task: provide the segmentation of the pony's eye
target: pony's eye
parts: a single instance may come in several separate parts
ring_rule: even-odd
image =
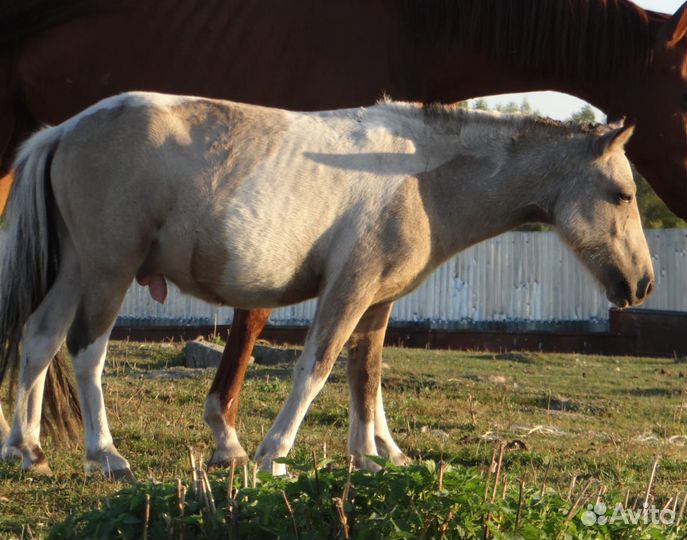
[[[617,198],[619,203],[630,203],[634,197],[630,194],[629,194],[621,192],[617,194]]]

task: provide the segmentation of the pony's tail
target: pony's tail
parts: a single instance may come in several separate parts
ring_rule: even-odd
[[[59,245],[56,220],[57,212],[50,179],[51,162],[61,136],[60,126],[44,129],[33,136],[22,146],[15,163],[15,180],[3,218],[2,226],[6,227],[0,272],[0,387],[8,373],[14,375],[19,364],[22,330],[28,318],[37,308],[53,285],[59,266]],[[63,435],[68,437],[77,433],[81,419],[81,415],[76,391],[70,378],[68,363],[59,355],[48,369],[43,405],[42,424],[53,436]],[[11,376],[10,397],[16,377]]]

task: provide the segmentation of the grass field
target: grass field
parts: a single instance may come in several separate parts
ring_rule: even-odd
[[[524,476],[528,486],[540,486],[542,482],[565,497],[574,475],[580,484],[593,476],[612,493],[643,497],[655,458],[661,456],[652,492],[659,506],[678,494],[687,492],[687,363],[678,359],[628,358],[530,353],[493,354],[385,348],[384,397],[390,426],[400,446],[413,458],[448,462],[458,470],[465,466],[486,468],[499,441],[523,440],[527,448],[505,451],[502,468],[512,484]],[[187,450],[189,445],[209,455],[212,437],[202,420],[203,401],[214,371],[183,368],[180,343],[155,344],[112,342],[104,382],[110,424],[119,450],[128,458],[139,480],[171,481],[189,476]],[[16,463],[0,462],[0,538],[42,536],[70,515],[99,508],[102,501],[126,485],[83,476],[80,447],[57,447],[49,440],[43,445],[55,475],[51,478],[34,478],[21,474]],[[348,394],[344,365],[340,361],[306,418],[291,456],[305,462],[315,448],[321,456],[323,444],[338,463],[345,463]],[[268,367],[255,365],[250,367],[243,393],[238,428],[243,445],[250,455],[255,449],[290,390],[291,366]]]

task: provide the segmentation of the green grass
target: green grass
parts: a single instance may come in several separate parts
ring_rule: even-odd
[[[458,490],[439,501],[444,520],[460,490],[477,495],[484,487],[484,472],[499,441],[524,440],[528,449],[509,450],[504,453],[503,469],[513,490],[519,478],[524,477],[530,505],[548,472],[546,511],[559,517],[552,524],[558,527],[572,476],[579,476],[578,486],[594,478],[609,490],[608,500],[618,501],[628,489],[632,499],[644,493],[656,454],[661,458],[652,493],[660,506],[687,488],[687,364],[670,359],[608,357],[530,353],[491,354],[385,348],[384,397],[390,426],[400,446],[416,460],[450,461]],[[55,475],[51,478],[32,478],[19,472],[17,463],[0,462],[0,538],[42,536],[69,516],[102,508],[145,488],[163,490],[152,498],[176,492],[170,481],[189,478],[187,451],[189,445],[208,455],[212,445],[211,434],[202,421],[203,400],[213,374],[212,370],[191,370],[181,367],[181,344],[112,343],[104,383],[110,423],[119,450],[129,459],[138,478],[162,483],[131,486],[83,476],[80,448],[55,447],[49,439],[44,446]],[[315,401],[301,429],[291,458],[307,463],[314,447],[322,454],[322,443],[338,465],[330,474],[334,483],[340,481],[345,461],[348,393],[344,368],[338,364],[320,397]],[[252,454],[290,390],[291,366],[250,367],[242,397],[238,429],[244,448]],[[287,489],[296,506],[307,493],[298,491],[299,482],[271,481],[261,476],[260,492],[273,498],[276,489]],[[495,513],[502,526],[514,508],[510,490]],[[353,481],[372,482],[381,490],[386,489],[382,477],[358,472]],[[472,502],[480,532],[485,502]],[[226,471],[211,476],[218,493],[226,479]],[[528,513],[525,524],[533,525],[542,513]],[[390,468],[384,474],[394,478],[407,474]],[[420,515],[424,503],[413,502]],[[565,527],[575,527],[579,516]],[[255,494],[247,493],[250,505]]]

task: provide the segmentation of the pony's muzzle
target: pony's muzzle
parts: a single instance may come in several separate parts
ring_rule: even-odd
[[[607,298],[620,309],[638,305],[644,302],[653,291],[654,277],[652,272],[647,272],[638,280],[634,286],[625,278],[618,279],[611,287],[607,288]]]

